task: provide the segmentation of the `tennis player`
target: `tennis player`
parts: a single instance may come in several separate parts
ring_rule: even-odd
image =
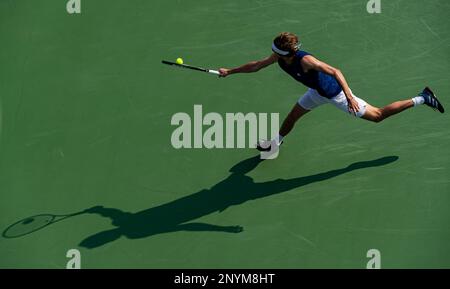
[[[276,62],[282,69],[296,80],[309,88],[293,107],[281,126],[278,137],[273,140],[259,142],[257,148],[262,151],[271,151],[275,146],[279,146],[292,129],[297,121],[305,114],[323,104],[331,104],[341,110],[363,119],[375,122],[379,122],[393,115],[412,107],[424,104],[444,114],[444,108],[428,86],[416,96],[411,99],[397,101],[381,108],[370,105],[364,100],[354,95],[343,74],[340,70],[324,62],[319,60],[308,52],[300,50],[300,44],[296,35],[288,32],[283,32],[274,39],[272,46],[273,53],[265,59],[254,61],[232,69],[219,68],[220,77],[226,77],[232,74],[256,72]]]

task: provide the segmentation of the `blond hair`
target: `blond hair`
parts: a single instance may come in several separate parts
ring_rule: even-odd
[[[288,32],[282,32],[276,37],[275,38],[273,42],[277,48],[282,50],[285,51],[289,51],[291,54],[296,52],[298,49],[298,38],[295,34]]]

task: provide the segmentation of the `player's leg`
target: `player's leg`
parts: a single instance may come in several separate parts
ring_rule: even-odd
[[[382,108],[380,108],[367,104],[365,112],[361,117],[362,118],[371,121],[376,122],[380,122],[385,119],[391,116],[401,112],[405,110],[414,106],[414,102],[411,99],[407,100],[397,101],[386,106]]]
[[[263,141],[258,142],[257,149],[261,151],[272,151],[272,145],[280,146],[283,141],[284,137],[292,130],[295,124],[300,118],[313,109],[323,104],[327,103],[326,99],[319,95],[317,91],[313,89],[308,89],[308,91],[299,99],[283,122],[278,135],[275,139],[268,141],[261,140]]]
[[[306,93],[299,99],[283,122],[279,132],[278,142],[281,143],[284,137],[288,135],[293,128],[296,122],[303,116],[310,111],[319,106],[327,103],[327,99],[323,98],[316,90],[312,89],[308,89]]]
[[[293,128],[296,122],[304,115],[310,111],[301,106],[299,103],[295,103],[295,104],[287,116],[284,120],[280,129],[278,137],[272,140],[262,140],[258,142],[257,147],[258,151],[270,151],[273,143],[278,146],[282,143],[284,138]]]
[[[444,108],[431,90],[427,87],[417,96],[411,99],[394,102],[384,107],[380,108],[371,105],[354,95],[353,96],[359,106],[359,110],[356,114],[356,116],[374,122],[380,122],[385,119],[417,105],[424,104],[431,107],[436,110],[438,110],[442,113],[444,112]],[[341,93],[329,100],[329,102],[344,111],[348,112],[348,103],[344,93],[342,91]]]
[[[427,87],[417,96],[411,99],[407,100],[397,101],[386,106],[382,108],[378,108],[367,104],[365,113],[361,116],[364,119],[376,122],[379,122],[391,116],[401,112],[409,108],[422,104],[424,104],[430,107],[443,113],[444,109],[440,102],[431,90]]]
[[[281,136],[284,138],[293,128],[296,122],[304,115],[310,111],[304,108],[299,104],[297,103],[296,102],[292,109],[284,120],[280,129],[279,134]]]

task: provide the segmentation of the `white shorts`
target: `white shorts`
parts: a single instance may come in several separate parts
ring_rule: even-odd
[[[333,98],[329,99],[320,95],[315,89],[308,89],[308,91],[298,100],[298,104],[304,108],[304,109],[311,110],[323,104],[330,103],[338,108],[343,111],[349,113],[348,107],[348,103],[345,95],[343,91],[342,91],[337,95]],[[353,97],[357,102],[359,106],[359,110],[356,114],[357,117],[362,117],[366,110],[367,102],[359,98],[352,93]]]

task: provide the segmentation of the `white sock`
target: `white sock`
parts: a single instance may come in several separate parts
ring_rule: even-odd
[[[412,100],[414,104],[414,106],[420,105],[424,103],[425,100],[424,97],[420,96],[415,96],[417,97],[412,98]]]
[[[276,137],[277,143],[279,145],[280,145],[284,137],[280,135],[278,135],[277,139]]]

